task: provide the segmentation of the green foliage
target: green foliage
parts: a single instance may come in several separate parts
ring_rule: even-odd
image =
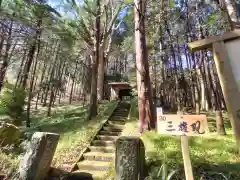
[[[213,14],[211,14],[208,19],[208,22],[206,22],[210,25],[212,25],[215,21],[216,23],[217,18],[217,14],[215,13]]]
[[[0,114],[6,114],[8,115],[15,120],[20,118],[22,114],[23,110],[25,104],[26,92],[24,89],[20,88],[15,88],[14,85],[7,83],[6,83],[2,93],[0,97]]]
[[[149,179],[153,179],[166,180],[171,180],[174,176],[175,174],[176,176],[177,170],[171,170],[169,171],[166,163],[163,163],[160,168],[160,169],[156,171],[156,174],[151,174],[151,177],[150,175]]]
[[[171,0],[169,3],[169,6],[173,8],[173,6],[174,8],[176,4],[175,1]]]

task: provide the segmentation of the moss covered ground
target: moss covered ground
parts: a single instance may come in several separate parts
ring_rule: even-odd
[[[70,165],[74,163],[79,155],[79,153],[84,146],[88,142],[95,131],[99,126],[111,113],[115,107],[118,101],[109,102],[107,101],[100,104],[99,109],[99,115],[95,118],[89,121],[86,121],[87,106],[84,107],[78,104],[74,105],[62,106],[55,109],[55,111],[51,117],[44,117],[45,113],[41,111],[37,113],[32,115],[32,124],[31,128],[26,129],[22,127],[22,131],[30,138],[33,133],[38,131],[45,132],[49,132],[56,133],[60,134],[60,138],[54,158],[52,164],[53,167],[60,168],[64,168],[66,164]],[[4,148],[0,149],[0,174],[8,174],[15,171],[18,168],[20,159],[24,152],[17,152],[13,150],[8,150],[11,148],[7,147],[5,151]]]

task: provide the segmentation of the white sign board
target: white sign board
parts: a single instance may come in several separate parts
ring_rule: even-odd
[[[233,73],[235,77],[235,79],[238,85],[238,89],[240,90],[240,70],[239,72],[240,66],[240,57],[239,55],[240,51],[239,46],[240,48],[240,39],[236,39],[234,40],[230,40],[232,41],[225,42],[225,46],[227,50],[228,54],[228,55],[232,69]]]
[[[163,112],[162,107],[157,107],[157,117],[163,115]]]
[[[157,120],[158,120],[157,124],[158,128],[157,126],[158,133],[162,134],[177,135],[196,136],[206,134],[209,132],[208,127],[206,115],[181,115],[183,116],[177,115],[171,115],[167,114],[169,115],[163,115],[157,116]]]

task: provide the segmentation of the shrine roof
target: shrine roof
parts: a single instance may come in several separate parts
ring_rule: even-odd
[[[127,82],[110,82],[112,83],[108,83],[108,85],[113,86],[124,86],[127,87],[125,86],[130,87],[132,86]]]

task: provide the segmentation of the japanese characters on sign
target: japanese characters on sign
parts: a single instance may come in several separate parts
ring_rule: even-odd
[[[158,118],[158,132],[161,134],[179,135],[196,136],[208,133],[208,130],[207,119],[205,115],[159,115]]]

